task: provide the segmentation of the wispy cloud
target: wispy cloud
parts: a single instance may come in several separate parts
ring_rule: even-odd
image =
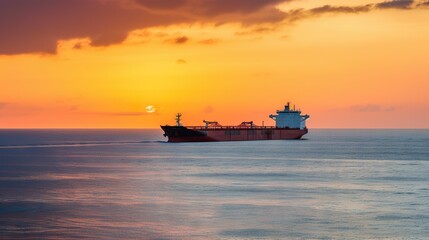
[[[33,105],[24,104],[16,102],[0,102],[0,113],[6,115],[10,116],[29,115],[35,114],[43,110],[43,108],[39,106]]]
[[[83,48],[83,44],[80,42],[76,43],[73,47],[73,49],[82,49]]]
[[[421,7],[419,6],[428,7],[429,5],[429,1],[423,1],[425,2],[421,2],[418,4],[417,5],[417,6]]]
[[[87,114],[98,115],[112,116],[123,117],[131,117],[136,116],[134,117],[145,116],[154,115],[158,115],[158,113],[157,112],[153,113],[150,113],[141,111],[138,111],[134,112],[83,112]]]
[[[375,112],[390,111],[394,111],[396,107],[392,106],[384,106],[376,104],[367,104],[365,105],[357,105],[353,106],[350,108],[352,111],[361,112]]]
[[[355,6],[340,6],[324,5],[324,6],[311,9],[309,12],[312,14],[316,14],[333,13],[357,13],[366,12],[370,11],[372,7],[371,5]]]
[[[176,62],[178,64],[185,64],[188,62],[186,60],[182,59],[177,59]]]
[[[179,44],[183,44],[189,41],[189,38],[185,36],[182,36],[174,39],[174,43]]]
[[[214,110],[214,109],[211,105],[207,105],[203,110],[203,113],[208,114],[212,113]]]
[[[414,3],[414,1],[412,0],[395,0],[391,1],[387,1],[376,4],[375,6],[380,9],[401,9],[410,9]]]
[[[234,34],[241,36],[240,35],[259,34],[263,34],[268,32],[272,32],[276,30],[277,29],[274,26],[270,27],[263,26],[265,27],[256,27],[252,28],[242,31],[238,31]]]
[[[303,19],[318,16],[325,14],[355,14],[368,12],[376,10],[392,9],[403,10],[407,10],[415,8],[419,6],[419,4],[415,6],[415,1],[411,0],[393,0],[391,1],[386,1],[378,3],[373,4],[369,4],[354,6],[349,6],[341,5],[343,6],[326,5],[319,7],[308,9],[292,9],[286,13],[285,21],[294,22]]]
[[[0,109],[4,108],[8,105],[10,104],[7,102],[0,102]]]
[[[220,40],[218,39],[208,38],[210,39],[206,39],[199,41],[199,43],[208,45],[212,45],[216,44],[220,42]]]

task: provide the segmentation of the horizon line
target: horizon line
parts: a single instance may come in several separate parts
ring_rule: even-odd
[[[17,128],[1,128],[0,126],[0,130],[162,130],[159,128],[138,128],[116,127],[96,128],[90,127],[55,127],[49,128],[51,127],[45,128],[44,127],[38,128],[29,127]],[[310,130],[429,130],[429,126],[428,128],[383,128],[371,127],[359,128],[361,127],[330,128],[318,127],[320,128],[307,128]]]

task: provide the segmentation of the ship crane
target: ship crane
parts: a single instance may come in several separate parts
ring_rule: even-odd
[[[216,121],[209,121],[203,120],[204,124],[205,122],[205,127],[208,128],[210,126],[216,126],[214,127],[218,126],[222,126]]]
[[[248,122],[245,121],[243,122],[238,126],[241,127],[248,128],[250,125],[250,128],[253,128],[254,124],[253,125],[253,121],[250,121]]]

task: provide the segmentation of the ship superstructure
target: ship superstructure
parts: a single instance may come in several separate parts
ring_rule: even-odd
[[[176,126],[170,126],[166,125],[161,127],[164,131],[164,136],[167,137],[169,142],[197,142],[220,141],[238,141],[261,140],[276,140],[301,139],[304,134],[309,133],[305,123],[309,116],[310,115],[301,115],[301,111],[290,107],[290,103],[286,104],[284,110],[278,110],[275,115],[269,115],[269,117],[275,121],[275,126],[256,126],[253,121],[245,121],[236,126],[224,126],[215,121],[208,121],[204,120],[205,126],[182,126],[181,119],[182,114],[178,113],[176,116]]]
[[[301,115],[301,111],[300,110],[296,110],[295,107],[291,109],[289,101],[285,106],[284,110],[277,110],[277,114],[275,115],[272,114],[268,116],[276,122],[276,127],[279,128],[296,128],[305,129],[306,127],[306,121],[309,117],[309,115]]]

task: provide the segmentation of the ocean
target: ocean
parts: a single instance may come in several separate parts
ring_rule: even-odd
[[[332,130],[310,129],[304,140],[195,143],[167,143],[160,130],[59,130],[0,130],[0,239],[232,239],[429,239],[429,130]]]

